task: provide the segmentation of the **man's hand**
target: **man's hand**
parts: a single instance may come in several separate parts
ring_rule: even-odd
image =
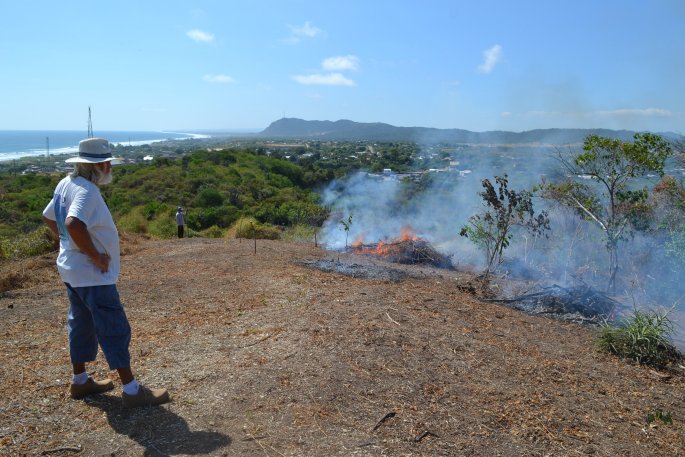
[[[110,257],[108,254],[104,253],[99,253],[96,258],[91,258],[92,262],[100,269],[102,273],[106,273],[108,270],[109,265],[110,261]]]
[[[107,272],[109,267],[110,257],[107,253],[102,253],[98,252],[94,245],[91,237],[87,229],[86,224],[77,218],[71,216],[66,218],[65,225],[70,236],[78,248],[89,257],[95,266],[103,273]]]

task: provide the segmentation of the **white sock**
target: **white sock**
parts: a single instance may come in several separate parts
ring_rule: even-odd
[[[87,382],[89,377],[87,372],[85,371],[83,372],[78,374],[74,374],[72,378],[72,383],[77,385],[81,385],[86,383]]]
[[[132,381],[124,385],[123,386],[123,391],[128,395],[135,395],[138,393],[139,389],[139,384],[136,379],[133,379]]]

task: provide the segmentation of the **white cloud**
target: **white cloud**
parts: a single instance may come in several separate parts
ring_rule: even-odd
[[[330,73],[326,74],[297,75],[292,77],[297,82],[304,85],[322,85],[345,86],[354,86],[355,84],[353,80],[347,78],[339,73]]]
[[[483,52],[483,56],[484,60],[482,64],[478,66],[478,71],[482,73],[489,74],[500,61],[502,56],[502,47],[497,44],[492,47],[488,49]]]
[[[506,112],[501,112],[500,115],[502,117],[511,117],[512,115],[512,113],[510,112],[504,111]]]
[[[558,111],[531,110],[524,113],[525,116],[532,117],[555,117],[567,115],[568,116],[575,116],[582,115],[582,113],[574,113],[568,112],[566,113]]]
[[[212,42],[214,39],[214,35],[210,33],[198,29],[194,29],[187,32],[186,31],[186,35],[191,39],[197,42]]]
[[[523,115],[529,117],[583,118],[589,119],[596,118],[606,118],[649,117],[656,118],[673,117],[673,112],[667,109],[653,108],[648,108],[644,109],[638,108],[620,109],[596,111],[527,111]]]
[[[674,114],[670,111],[665,109],[653,108],[647,108],[645,109],[619,109],[607,111],[599,111],[597,114],[601,116],[633,116],[656,117],[670,117]]]
[[[203,76],[203,80],[214,83],[235,83],[236,81],[230,76],[222,74],[207,74]]]
[[[334,71],[357,70],[359,66],[359,58],[353,55],[349,55],[345,56],[340,56],[332,57],[325,59],[322,63],[322,69],[329,71]]]
[[[298,37],[305,37],[312,38],[322,32],[321,29],[314,26],[307,20],[303,26],[298,26],[288,25],[288,26],[293,34]]]
[[[300,26],[296,26],[288,24],[287,23],[287,27],[291,30],[291,36],[285,38],[281,40],[284,44],[293,45],[297,44],[302,41],[303,38],[313,38],[322,33],[322,30],[317,27],[312,25],[309,21],[306,21],[304,25]]]

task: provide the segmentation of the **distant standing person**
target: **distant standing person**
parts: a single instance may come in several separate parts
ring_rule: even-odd
[[[183,208],[179,206],[177,209],[177,212],[175,216],[177,225],[177,228],[178,238],[182,238],[184,237],[185,215],[183,212]]]
[[[57,185],[52,198],[43,212],[43,220],[54,234],[59,237],[60,247],[57,259],[57,268],[66,287],[70,305],[67,322],[70,356],[73,368],[72,383],[70,389],[71,397],[76,399],[113,389],[112,380],[95,381],[86,371],[86,363],[94,361],[100,345],[110,368],[117,371],[123,385],[122,401],[125,407],[157,405],[170,401],[167,389],[149,389],[138,383],[131,370],[129,346],[131,337],[131,329],[117,290],[116,284],[120,269],[120,254],[118,233],[110,212],[101,195],[99,187],[112,182],[112,165],[117,159],[113,158],[110,144],[106,139],[90,138],[79,142],[79,155],[66,161],[75,164],[74,170]]]

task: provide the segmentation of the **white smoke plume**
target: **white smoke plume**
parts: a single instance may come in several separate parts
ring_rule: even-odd
[[[470,162],[460,164],[458,170],[429,173],[430,179],[423,178],[424,188],[415,194],[409,194],[408,187],[401,182],[402,176],[391,173],[373,174],[360,171],[344,180],[333,182],[323,193],[323,203],[331,208],[331,215],[322,228],[322,241],[328,248],[339,250],[349,246],[356,242],[368,244],[391,240],[399,236],[403,228],[410,226],[415,234],[431,243],[442,254],[451,256],[453,264],[459,268],[483,268],[484,256],[467,238],[459,236],[459,232],[470,216],[485,209],[478,193],[482,191],[481,180],[506,173],[509,177],[509,190],[530,190],[544,178],[557,180],[565,177],[555,157],[555,148],[532,148],[524,153],[510,153],[511,148],[492,148],[471,156]],[[607,284],[608,256],[603,235],[597,226],[581,219],[571,211],[539,198],[534,198],[536,212],[546,208],[551,218],[551,230],[548,237],[536,238],[524,231],[515,231],[510,245],[506,251],[504,269],[515,278],[532,278],[543,283],[566,286],[584,284],[603,291]],[[630,310],[633,301],[644,307],[661,308],[676,304],[675,321],[685,321],[685,287],[679,279],[685,272],[677,262],[665,262],[664,242],[640,231],[620,244],[621,276],[619,299]],[[685,326],[676,329],[678,345],[685,347]],[[352,223],[347,234],[340,222],[352,215]]]

